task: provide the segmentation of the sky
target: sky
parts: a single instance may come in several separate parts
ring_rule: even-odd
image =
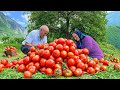
[[[21,26],[26,27],[28,22],[28,15],[29,15],[31,14],[26,14],[24,13],[28,11],[1,11],[7,16],[8,16],[14,20],[21,25]]]

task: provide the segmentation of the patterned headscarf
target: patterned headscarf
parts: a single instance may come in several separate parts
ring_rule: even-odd
[[[79,41],[75,41],[75,43],[77,47],[77,48],[81,48],[82,38],[83,40],[85,36],[88,36],[84,34],[79,30],[75,30],[72,34],[74,33],[77,34],[80,39]]]

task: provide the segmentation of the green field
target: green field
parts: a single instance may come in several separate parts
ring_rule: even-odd
[[[32,75],[32,79],[120,79],[120,72],[116,70],[114,70],[113,65],[116,63],[110,63],[110,65],[108,67],[107,71],[101,71],[97,73],[93,74],[95,75],[87,74],[83,74],[82,76],[78,77],[73,76],[71,77],[66,77],[62,76],[56,77],[51,76],[50,78],[50,76],[48,77],[47,75],[43,74],[38,71],[34,74]],[[18,60],[25,56],[20,50],[20,46],[22,45],[18,44],[1,44],[0,47],[1,45],[0,49],[1,47],[0,52],[0,59],[5,58],[10,62],[16,59]],[[0,74],[0,79],[24,79],[23,74],[24,73],[18,72],[16,68],[5,68]],[[2,56],[3,52],[3,48],[6,46],[9,46],[7,45],[12,46],[13,46],[17,48],[18,50],[18,56],[10,57],[12,58],[7,58],[6,56]],[[104,43],[101,43],[100,46],[104,52],[104,53],[108,53],[108,55],[109,55],[113,54],[114,58],[115,56],[119,58],[120,52],[112,46],[111,45],[107,45],[105,44],[104,46]],[[107,47],[109,48],[106,48]],[[109,53],[110,52],[112,53]]]

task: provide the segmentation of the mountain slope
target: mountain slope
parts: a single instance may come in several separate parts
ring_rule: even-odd
[[[0,14],[0,36],[15,36],[24,37],[26,34],[26,30],[20,25],[15,21],[9,17],[4,15],[1,11]]]

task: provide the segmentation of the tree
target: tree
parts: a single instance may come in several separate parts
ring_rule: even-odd
[[[50,38],[54,39],[62,37],[65,38],[71,38],[71,31],[72,33],[75,29],[79,29],[83,32],[93,37],[95,40],[100,41],[106,41],[106,25],[107,21],[105,17],[106,17],[106,11],[32,11],[31,14],[28,26],[29,30],[29,32],[34,29],[38,28],[42,25],[44,24],[48,25],[50,29],[50,34],[49,32],[48,38]]]

